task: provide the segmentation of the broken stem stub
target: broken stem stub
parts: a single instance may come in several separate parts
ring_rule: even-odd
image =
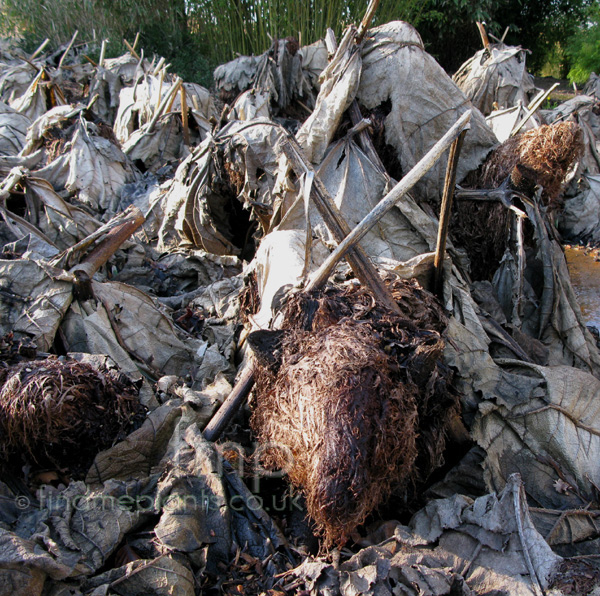
[[[450,149],[446,173],[445,182],[441,206],[435,257],[434,260],[434,291],[438,297],[442,298],[443,282],[443,264],[449,227],[451,209],[456,181],[456,177],[459,158],[466,130],[463,130],[453,143]]]
[[[369,27],[372,20],[380,2],[380,0],[370,0],[370,1],[364,16],[359,26],[357,31],[356,38],[357,43],[361,42],[366,32]]]
[[[144,216],[138,207],[132,207],[129,217],[121,224],[109,231],[104,239],[77,265],[72,268],[72,271],[83,271],[91,278],[114,254],[127,239],[141,227],[145,220]]]
[[[250,360],[244,367],[239,378],[230,394],[221,405],[219,409],[209,422],[203,432],[204,437],[209,441],[216,441],[218,439],[248,395],[254,384],[254,366]]]

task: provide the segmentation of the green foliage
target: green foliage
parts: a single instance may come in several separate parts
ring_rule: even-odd
[[[499,35],[499,27],[494,15],[498,5],[506,0],[429,0],[426,4],[419,23],[412,23],[416,25],[427,49],[447,71],[452,72],[456,71],[460,65],[482,47],[480,37],[475,22],[485,22],[487,31],[494,34]]]
[[[565,74],[568,70],[568,61],[563,44],[557,42],[552,49],[548,52],[545,63],[539,71],[540,76],[545,77],[551,77],[559,79],[565,78]]]
[[[367,0],[189,0],[187,5],[190,31],[206,41],[215,61],[231,60],[237,54],[260,54],[270,47],[273,38],[284,38],[290,36],[301,39],[302,44],[309,44],[323,37],[330,26],[339,37],[347,24],[360,22],[367,5]],[[424,6],[429,2],[416,0],[382,0],[375,17],[374,24],[400,19],[412,21],[418,20]]]
[[[47,37],[57,46],[68,41],[76,30],[80,31],[78,40],[88,42],[95,41],[99,46],[102,39],[109,39],[113,50],[121,49],[123,37],[132,41],[137,32],[160,28],[161,37],[170,39],[175,43],[179,43],[181,31],[186,31],[184,5],[184,0],[169,2],[158,0],[0,0],[0,33],[5,35],[16,32],[31,43],[38,43]]]
[[[164,56],[171,65],[169,70],[178,74],[184,81],[198,83],[206,87],[210,87],[213,81],[212,74],[219,62],[212,58],[212,53],[206,42],[197,35],[192,35],[188,31],[178,32],[177,44],[166,36],[162,35],[159,28],[148,27],[141,35],[141,45],[147,55],[155,54],[160,56]]]
[[[600,4],[596,2],[590,8],[584,23],[574,35],[569,40],[567,44],[566,52],[571,62],[571,68],[568,74],[570,81],[581,84],[586,82],[592,72],[600,73]]]
[[[31,50],[48,36],[55,45],[67,42],[75,30],[79,30],[79,41],[95,41],[98,48],[102,39],[109,39],[108,55],[117,55],[124,50],[122,38],[132,41],[139,30],[146,55],[157,52],[171,62],[173,70],[188,80],[210,85],[213,67],[240,54],[260,54],[270,46],[272,38],[294,36],[304,44],[313,42],[324,36],[327,27],[331,27],[339,38],[346,25],[360,22],[369,0],[173,0],[169,2],[162,0],[0,0],[0,34],[19,32]],[[485,21],[488,32],[500,36],[506,26],[511,26],[507,43],[519,44],[532,50],[528,64],[539,71],[560,43],[578,31],[577,38],[570,47],[568,57],[574,65],[573,75],[582,76],[595,60],[599,27],[578,30],[590,5],[598,6],[598,0],[381,0],[373,25],[399,19],[408,21],[417,27],[428,49],[448,71],[454,71],[482,45],[474,21]]]
[[[0,33],[4,35],[17,32],[23,39],[23,46],[26,51],[32,51],[47,36],[55,46],[65,43],[71,38],[75,30],[79,31],[78,42],[92,42],[91,57],[97,59],[102,39],[108,39],[107,58],[121,55],[126,49],[123,38],[132,43],[139,30],[142,44],[147,56],[156,53],[163,56],[172,64],[172,69],[187,80],[208,85],[212,82],[213,63],[206,56],[210,54],[197,36],[191,35],[188,27],[185,0],[173,0],[169,2],[162,0],[0,0]]]
[[[511,31],[507,38],[507,43],[514,45],[520,45],[532,51],[527,60],[528,68],[534,72],[539,72],[549,60],[556,57],[556,44],[562,44],[576,31],[585,18],[586,11],[596,0],[504,0],[499,6],[495,13],[495,19],[504,26],[511,25]],[[565,76],[568,69],[568,62],[563,60],[562,65],[561,79]]]
[[[538,73],[549,61],[558,68],[558,76],[564,77],[568,69],[568,62],[560,52],[560,45],[575,32],[583,21],[588,7],[598,0],[429,0],[424,22],[419,25],[419,30],[429,50],[448,71],[455,71],[469,56],[482,47],[474,21],[485,21],[488,32],[499,37],[509,28],[505,43],[524,46],[531,51],[527,59],[528,69]]]
[[[368,0],[175,0],[168,2],[161,0],[0,0],[0,33],[18,32],[32,48],[47,36],[56,45],[67,42],[75,30],[79,30],[79,40],[95,40],[98,48],[102,39],[110,39],[109,55],[116,55],[124,49],[122,38],[132,41],[138,31],[141,35],[141,44],[147,55],[156,52],[171,62],[173,70],[188,80],[210,85],[212,78],[212,71],[217,64],[233,58],[238,54],[259,54],[269,48],[272,38],[294,36],[306,44],[322,38],[329,26],[339,35],[349,23],[358,23],[362,17]],[[381,0],[374,24],[396,19],[418,22],[425,6],[433,0]]]

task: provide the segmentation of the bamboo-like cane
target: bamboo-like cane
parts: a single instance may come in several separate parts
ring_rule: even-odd
[[[29,60],[32,61],[43,51],[50,41],[49,38],[46,38],[30,57]]]
[[[435,256],[434,261],[434,291],[439,298],[442,298],[443,282],[443,262],[445,254],[447,238],[449,228],[450,216],[455,185],[458,162],[466,130],[463,130],[454,141],[450,149],[446,173],[445,182],[440,212],[438,232]]]
[[[65,51],[62,55],[58,65],[59,70],[62,66],[64,61],[67,55],[71,49],[78,35],[78,30],[76,30],[69,43]]]

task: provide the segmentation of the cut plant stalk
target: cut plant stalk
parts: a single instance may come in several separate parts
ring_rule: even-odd
[[[231,420],[234,415],[242,405],[250,392],[254,384],[254,367],[251,359],[245,366],[242,371],[239,378],[231,392],[208,423],[203,432],[204,437],[210,441],[217,441]]]
[[[29,60],[32,61],[44,50],[50,41],[49,38],[46,38],[30,57]]]
[[[476,24],[479,31],[482,42],[483,45],[486,50],[489,50],[490,44],[484,24],[480,22],[477,22]]]
[[[359,131],[358,138],[360,146],[371,162],[387,175],[385,167],[374,147],[368,128]],[[355,99],[351,105],[348,111],[349,114],[354,127],[355,127],[363,120],[358,103]]]
[[[164,57],[161,57],[154,70],[152,74],[154,75],[152,76],[157,76],[160,71],[161,73],[161,70],[166,61]],[[163,75],[164,77],[164,72]]]
[[[378,7],[381,0],[370,0],[370,1],[365,14],[358,28],[356,38],[356,42],[361,43],[368,29]]]
[[[451,146],[448,161],[440,213],[437,241],[434,262],[434,292],[441,299],[443,295],[443,263],[445,255],[446,247],[454,190],[456,182],[456,176],[459,158],[466,130],[463,130],[455,140]]]
[[[288,135],[287,142],[283,143],[282,149],[297,177],[307,173],[313,173],[313,182],[311,189],[310,197],[329,230],[336,241],[340,242],[351,233],[348,225],[341,215],[335,203],[307,160],[303,155],[301,149],[293,135]],[[376,300],[399,315],[400,311],[394,299],[369,258],[359,246],[348,255],[348,261],[357,278],[372,292]],[[305,289],[309,291],[323,287],[327,281],[327,277],[314,285],[310,285]]]
[[[99,67],[103,67],[104,60],[105,58],[107,41],[105,38],[102,42],[100,55],[98,65]]]
[[[165,114],[171,112],[175,99],[177,95],[177,92],[173,92],[169,99],[169,100],[166,107],[164,111]],[[183,83],[183,82],[181,78],[178,78],[175,83],[178,92],[181,87]]]
[[[557,81],[552,87],[545,91],[541,91],[534,99],[525,110],[526,114],[521,120],[513,129],[510,134],[511,137],[516,135],[523,127],[529,120],[533,115],[541,106],[546,99],[559,85]]]
[[[131,206],[82,240],[64,251],[50,261],[51,266],[66,269],[82,268],[81,264],[71,267],[70,263],[76,260],[100,238],[104,235],[107,236],[85,258],[81,259],[81,263],[88,262],[83,268],[90,277],[94,275],[101,266],[114,254],[121,244],[143,224],[145,218],[139,208]],[[114,247],[120,238],[120,243],[110,254],[106,246]]]
[[[94,104],[99,98],[99,93],[95,93],[91,98],[88,104],[85,109],[87,110],[91,109],[91,108]]]
[[[174,100],[178,91],[182,84],[182,81],[179,77],[158,107],[155,112],[152,119],[148,125],[147,132],[152,132],[158,120],[162,114],[168,112],[170,107]]]
[[[83,57],[85,59],[94,67],[97,67],[98,65],[93,59],[88,56],[84,54]]]
[[[139,208],[133,206],[126,214],[125,220],[121,222],[107,233],[105,238],[77,265],[73,268],[79,271],[83,271],[91,278],[111,257],[127,239],[141,227],[145,220],[143,215]]]
[[[126,39],[123,39],[123,41],[127,48],[131,54],[135,59],[140,60],[140,55],[135,51],[134,47],[131,46]]]
[[[182,117],[183,137],[184,145],[189,146],[190,144],[190,137],[188,123],[188,110],[186,98],[186,92],[185,88],[182,84],[180,87],[181,115]]]
[[[162,93],[162,89],[164,80],[165,70],[161,68],[159,78],[159,83],[157,99],[155,111],[158,111],[160,105]]]
[[[66,49],[62,55],[57,68],[60,70],[67,55],[70,51],[78,35],[78,31],[76,30],[71,39]]]
[[[124,221],[120,223],[108,232],[105,237],[80,263],[71,268],[70,273],[72,273],[75,279],[73,286],[73,298],[82,301],[88,300],[94,297],[92,286],[92,277],[115,253],[126,240],[144,223],[145,219],[138,207],[132,207]],[[117,339],[121,340],[117,327],[113,325]],[[111,310],[106,308],[108,314]]]
[[[415,184],[433,167],[456,138],[467,128],[472,114],[471,110],[468,110],[408,173],[346,237],[330,255],[314,275],[307,287],[308,291],[322,285],[329,277],[339,260],[344,257],[348,250],[354,247],[383,216],[412,189]]]

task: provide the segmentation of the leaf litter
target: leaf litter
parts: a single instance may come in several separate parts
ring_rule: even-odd
[[[521,114],[533,95],[524,49],[495,44],[464,64],[453,82],[424,50],[419,34],[409,24],[396,22],[369,29],[349,27],[339,44],[300,46],[294,39],[276,40],[263,56],[238,58],[215,71],[216,94],[170,75],[162,59],[127,54],[94,66],[69,58],[68,70],[45,54],[28,64],[18,50],[1,54],[0,221],[0,428],[0,594],[195,594],[218,590],[225,594],[590,594],[598,584],[598,430],[594,410],[600,390],[600,355],[577,304],[554,222],[565,237],[587,242],[597,237],[598,113],[594,92],[535,115],[502,145],[484,117],[495,107]],[[440,289],[432,280],[446,155],[367,233],[360,245],[321,287],[309,289],[314,273],[341,239],[333,224],[354,228],[468,109],[472,119],[458,163],[458,187]],[[214,440],[206,438],[237,389],[232,386],[249,371],[255,383],[248,405],[235,412]]]

